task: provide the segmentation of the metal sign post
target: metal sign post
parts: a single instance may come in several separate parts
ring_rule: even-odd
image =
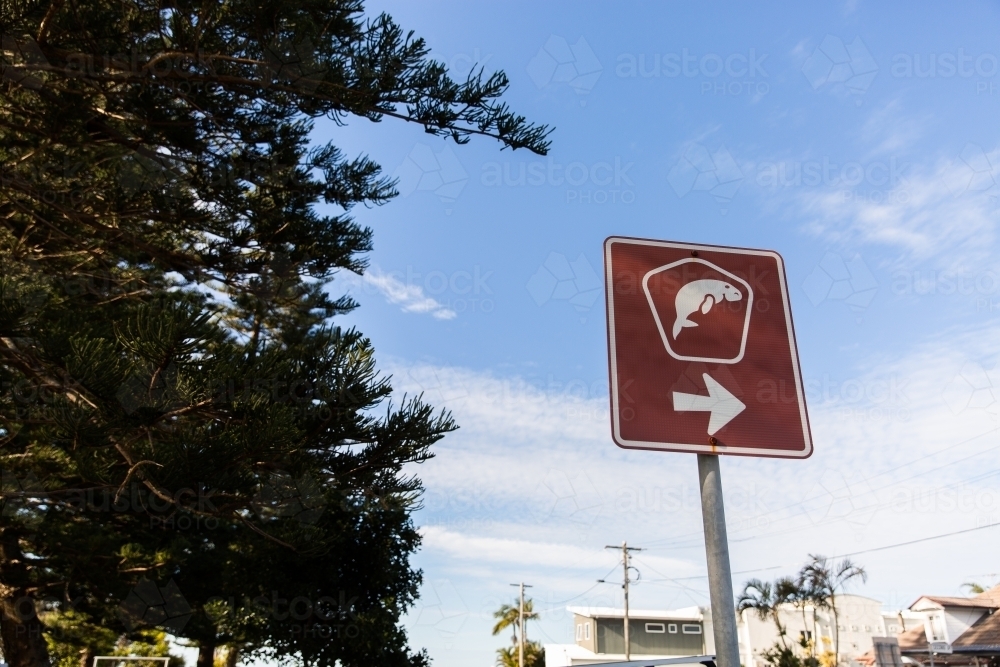
[[[719,455],[698,454],[699,481],[706,549],[716,660],[719,667],[740,667],[734,600],[720,472]]]
[[[774,251],[616,237],[605,240],[605,260],[612,440],[622,448],[697,453],[717,667],[740,667],[734,600],[720,473],[720,454],[797,459],[810,457],[813,448],[795,339],[783,259]]]

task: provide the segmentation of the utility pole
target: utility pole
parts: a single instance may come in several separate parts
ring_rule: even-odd
[[[519,586],[519,618],[518,622],[519,638],[518,645],[519,661],[518,663],[519,667],[524,667],[524,646],[525,642],[524,621],[524,589],[533,587],[531,585],[527,585],[522,582],[518,584],[510,584],[510,586]]]
[[[644,549],[633,547],[629,547],[624,540],[620,546],[609,545],[604,548],[609,549],[621,549],[622,553],[623,572],[624,576],[623,580],[624,600],[624,630],[625,660],[630,661],[629,611],[629,553],[632,551],[640,551]]]

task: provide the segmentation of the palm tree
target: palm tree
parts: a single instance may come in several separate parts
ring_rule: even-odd
[[[525,667],[544,667],[545,661],[545,655],[544,650],[539,642],[534,641],[530,641],[525,643]],[[519,655],[516,645],[512,647],[502,648],[497,650],[497,665],[500,667],[519,667],[518,663]]]
[[[801,613],[804,632],[809,632],[810,625],[807,620],[806,611],[807,606],[813,604],[813,629],[815,629],[815,608],[820,605],[817,600],[819,596],[806,579],[801,574],[792,584],[792,589],[789,596],[789,600]],[[806,653],[807,664],[811,666],[817,664],[815,653],[817,638],[808,639],[806,635],[803,635],[800,644]]]
[[[512,639],[514,660],[516,665],[517,656],[519,617],[520,617],[519,604],[516,599],[513,604],[503,604],[492,616],[497,619],[491,633],[496,636],[509,627],[513,629]],[[538,619],[539,614],[533,611],[533,602],[530,598],[524,600],[524,621]],[[526,667],[532,664],[528,658],[529,647],[535,643],[526,641],[526,625],[523,639],[525,643],[525,659]],[[499,660],[505,660],[502,653]],[[500,649],[499,654],[507,649]]]
[[[987,589],[983,585],[976,582],[966,582],[961,585],[968,590],[970,594],[976,595],[984,593]]]
[[[810,561],[800,572],[799,579],[815,592],[815,598],[816,602],[832,610],[834,618],[834,651],[835,659],[839,662],[839,617],[836,605],[836,594],[843,592],[852,580],[860,578],[864,583],[867,579],[867,574],[863,567],[854,564],[851,560],[846,558],[838,563],[819,555],[810,555]]]
[[[512,643],[517,645],[517,632],[519,621],[519,607],[516,601],[514,605],[503,604],[498,611],[494,612],[493,616],[498,619],[492,630],[492,635],[496,636],[505,629],[509,627],[513,629]]]
[[[772,619],[777,627],[782,648],[787,650],[786,631],[780,620],[780,604],[789,601],[789,596],[794,583],[791,579],[783,578],[778,580],[773,584],[756,579],[751,579],[745,584],[744,589],[737,600],[737,611],[752,610],[762,620]]]
[[[994,579],[993,583],[983,583],[983,580],[963,583],[962,587],[967,589],[970,595],[978,595],[991,590],[1000,584],[1000,579],[995,579],[996,574],[992,574],[988,575],[983,575]]]

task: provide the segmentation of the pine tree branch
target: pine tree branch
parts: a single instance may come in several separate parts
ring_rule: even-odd
[[[141,465],[153,465],[162,469],[163,465],[151,460],[144,460],[136,463],[130,467],[116,493],[114,499],[115,504],[119,501],[122,494],[125,490],[132,476]]]
[[[241,522],[253,531],[266,539],[290,550],[295,551],[295,547],[290,544],[279,539],[255,526],[254,524],[237,512],[233,512],[233,516],[237,517]]]

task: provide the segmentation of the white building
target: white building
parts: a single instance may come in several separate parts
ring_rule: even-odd
[[[836,596],[837,622],[832,610],[806,605],[803,609],[790,604],[780,606],[779,618],[786,631],[786,640],[789,646],[796,647],[802,634],[815,643],[817,654],[833,649],[837,631],[839,627],[839,663],[858,666],[875,664],[872,649],[874,637],[897,637],[904,662],[926,666],[965,665],[982,667],[1000,655],[1000,605],[1000,586],[973,597],[921,596],[906,610],[884,611],[877,600],[855,595]],[[744,667],[763,667],[762,652],[774,646],[778,639],[778,631],[772,619],[762,620],[751,611],[744,611],[738,619],[741,660]]]
[[[833,651],[839,635],[840,662],[848,664],[855,661],[871,649],[873,637],[887,635],[881,602],[867,597],[844,594],[835,597],[836,619],[832,609],[816,607],[810,604],[800,607],[788,603],[780,605],[778,615],[781,624],[786,631],[785,640],[788,646],[796,648],[803,637],[814,645],[816,655],[829,651]],[[737,623],[741,660],[744,667],[764,667],[762,653],[781,641],[777,627],[771,616],[763,620],[751,610],[745,610],[738,616]]]

